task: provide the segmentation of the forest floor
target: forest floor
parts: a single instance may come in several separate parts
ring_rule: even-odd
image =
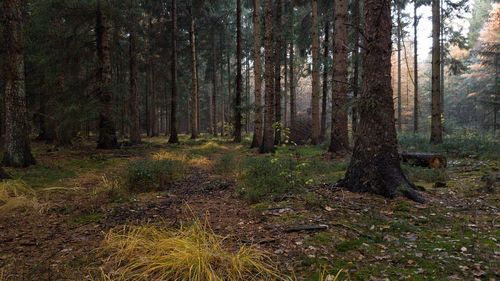
[[[282,271],[301,280],[317,280],[322,269],[335,274],[342,270],[339,280],[498,280],[500,276],[500,225],[498,220],[500,204],[498,192],[488,192],[484,187],[483,174],[498,173],[499,161],[468,158],[451,158],[447,169],[442,171],[405,167],[408,177],[426,189],[427,204],[419,204],[403,199],[387,200],[378,196],[354,193],[335,188],[331,184],[342,177],[347,164],[347,159],[329,157],[321,147],[281,147],[275,155],[262,156],[242,145],[234,144],[220,139],[184,140],[182,145],[168,145],[165,138],[153,138],[138,147],[109,151],[96,150],[90,142],[71,148],[55,149],[51,146],[35,143],[33,149],[39,165],[23,169],[8,169],[9,173],[35,190],[40,207],[35,210],[16,210],[0,215],[0,280],[97,280],[101,271],[108,271],[105,254],[99,249],[104,236],[112,228],[146,223],[175,228],[199,218],[208,221],[216,234],[229,237],[224,241],[235,244],[253,244],[269,253]],[[129,163],[154,156],[179,159],[188,167],[181,178],[150,192],[119,192]],[[278,163],[285,181],[298,181],[302,187],[294,192],[271,194],[248,188],[248,184],[259,183],[258,179],[248,178],[248,171],[267,160],[271,163]],[[323,225],[327,228],[319,231],[288,231],[294,226]],[[261,179],[265,182],[283,183],[283,179]],[[289,159],[295,166],[289,169]],[[264,165],[262,175],[268,167]]]

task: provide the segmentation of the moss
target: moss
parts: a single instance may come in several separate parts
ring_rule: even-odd
[[[74,226],[83,225],[93,223],[99,223],[103,221],[105,217],[106,216],[102,213],[98,212],[90,212],[92,213],[87,213],[71,217],[68,221],[68,224]]]

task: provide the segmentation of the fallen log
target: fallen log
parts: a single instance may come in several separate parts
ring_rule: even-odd
[[[415,166],[425,167],[437,169],[442,168],[446,168],[447,164],[446,157],[440,154],[434,153],[407,152],[402,152],[400,156],[402,162]]]

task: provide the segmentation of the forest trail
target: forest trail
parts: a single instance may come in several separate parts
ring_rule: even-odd
[[[58,175],[50,174],[42,175],[45,186],[37,186],[39,201],[47,206],[42,213],[16,211],[0,219],[0,265],[9,280],[77,280],[96,278],[101,270],[109,271],[103,253],[98,249],[105,234],[109,229],[126,225],[152,224],[174,228],[190,223],[195,219],[206,220],[216,234],[227,237],[226,242],[235,247],[239,244],[253,244],[271,254],[282,270],[310,278],[323,267],[345,271],[353,281],[371,277],[409,277],[422,272],[437,278],[452,276],[456,278],[494,276],[498,274],[498,196],[478,191],[470,186],[480,184],[480,178],[473,175],[483,166],[492,164],[477,160],[451,161],[446,187],[435,188],[430,184],[424,184],[429,204],[423,205],[399,199],[389,201],[374,195],[353,193],[314,183],[301,193],[287,194],[278,199],[251,203],[240,196],[238,186],[245,159],[268,157],[258,155],[242,146],[216,140],[177,146],[166,145],[163,140],[156,139],[136,148],[125,148],[118,152],[97,151],[84,147],[74,153],[64,150],[49,152],[45,146],[37,147],[40,165],[22,171],[17,176],[29,183],[32,175],[45,168],[61,168]],[[182,159],[189,163],[189,169],[183,179],[163,187],[158,191],[122,196],[114,191],[131,161],[159,155]],[[310,148],[292,152],[299,161],[310,159],[332,165],[340,159],[317,158],[317,152]],[[313,231],[287,231],[296,226],[326,226],[327,230]]]

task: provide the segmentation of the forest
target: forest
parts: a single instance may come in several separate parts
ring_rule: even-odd
[[[500,153],[499,90],[500,2],[493,0],[0,0],[0,280],[83,280],[274,281],[500,280],[500,236],[499,211]]]

